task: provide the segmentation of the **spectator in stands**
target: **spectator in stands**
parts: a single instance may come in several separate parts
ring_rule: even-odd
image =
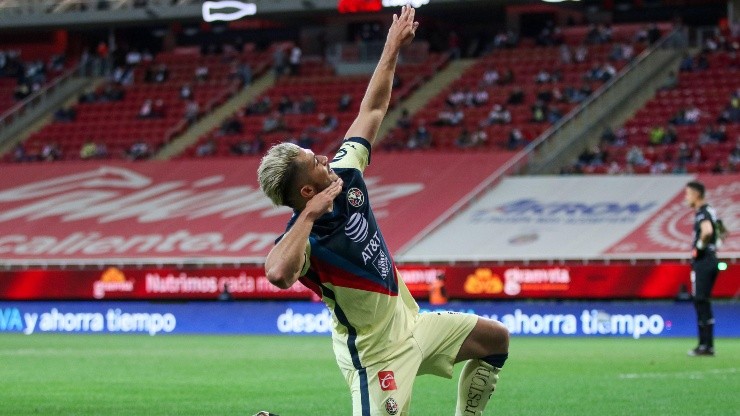
[[[701,110],[694,105],[692,105],[686,109],[684,115],[684,124],[690,124],[688,125],[696,124],[699,120],[703,114]]]
[[[553,124],[557,122],[564,116],[558,107],[554,105],[550,105],[547,110],[546,113],[546,118],[549,123],[553,123]]]
[[[733,148],[728,156],[728,160],[729,170],[732,172],[737,172],[740,165],[740,139],[739,137],[734,148]]]
[[[448,36],[448,52],[451,59],[455,60],[460,59],[462,54],[461,43],[460,37],[458,35],[455,31],[451,31]]]
[[[251,144],[251,153],[260,155],[263,154],[265,144],[263,136],[261,134],[257,134],[253,140]]]
[[[107,83],[103,90],[100,98],[104,101],[109,102],[115,102],[122,101],[125,97],[125,91],[114,83]]]
[[[532,116],[531,121],[536,123],[545,122],[547,115],[547,109],[545,105],[541,100],[537,100],[533,106],[532,105],[531,110]]]
[[[644,166],[648,164],[648,162],[645,158],[643,153],[639,146],[633,145],[627,153],[625,158],[627,163],[632,166]]]
[[[461,124],[464,119],[464,113],[459,106],[452,109],[444,109],[439,112],[437,120],[434,123],[434,125],[441,126],[457,126]]]
[[[127,65],[131,66],[135,66],[142,62],[142,56],[141,52],[135,49],[133,49],[128,52],[125,57],[125,61]]]
[[[91,139],[87,139],[87,141],[81,147],[79,155],[80,159],[86,160],[98,157],[98,152],[97,145]]]
[[[680,164],[684,164],[688,163],[691,159],[691,152],[686,142],[681,142],[678,146],[676,157],[676,162]]]
[[[63,107],[57,110],[54,114],[54,120],[60,122],[71,122],[75,121],[76,117],[76,112],[75,108],[70,106],[71,107]]]
[[[234,115],[228,118],[222,123],[219,131],[220,135],[228,135],[241,134],[243,130],[243,126],[242,123],[238,117]]]
[[[465,94],[462,90],[458,89],[454,91],[447,97],[446,102],[447,105],[454,108],[464,104],[465,102]]]
[[[270,133],[280,131],[289,131],[282,114],[278,111],[274,111],[271,115],[265,118],[263,122],[262,131],[265,133]]]
[[[57,143],[46,143],[42,148],[40,155],[40,159],[43,161],[54,161],[62,159],[62,153]]]
[[[302,114],[311,114],[316,112],[316,103],[314,97],[306,93],[303,97],[299,105],[299,112]]]
[[[318,117],[319,122],[319,126],[317,130],[322,133],[328,133],[334,131],[338,126],[338,119],[334,116],[323,113],[320,113]]]
[[[492,86],[498,83],[500,78],[499,72],[490,65],[485,71],[483,75],[482,82],[482,86]]]
[[[185,83],[180,89],[180,98],[185,100],[189,100],[193,98],[193,93],[191,85],[189,83]]]
[[[31,95],[32,91],[32,87],[28,83],[24,82],[17,85],[14,92],[14,98],[19,101],[24,99]]]
[[[567,65],[572,63],[573,61],[573,56],[570,47],[566,44],[562,44],[559,48],[559,55],[560,63],[563,64]]]
[[[499,81],[500,86],[501,85],[508,85],[514,82],[515,80],[515,76],[513,71],[511,68],[507,68],[504,72]]]
[[[202,83],[203,82],[207,80],[209,76],[209,71],[210,73],[208,66],[201,64],[195,68],[194,75],[195,80]]]
[[[167,112],[166,106],[163,99],[156,99],[153,106],[152,113],[152,118],[162,118],[166,117],[166,110]]]
[[[525,146],[527,142],[525,137],[520,129],[515,127],[510,131],[507,144],[507,148],[510,150],[515,150],[518,148]]]
[[[247,106],[245,110],[245,115],[263,115],[269,113],[271,110],[271,99],[267,96],[263,96],[260,100],[254,101]]]
[[[132,68],[127,67],[119,66],[115,68],[115,69],[112,75],[112,80],[117,84],[127,86],[133,85],[134,80],[134,76]]]
[[[133,143],[126,153],[130,160],[141,160],[149,158],[152,155],[152,151],[148,143],[140,139]]]
[[[139,110],[138,117],[142,119],[152,118],[153,114],[153,100],[151,99],[146,99]]]
[[[242,87],[245,87],[251,84],[253,75],[251,65],[247,62],[241,62],[237,67],[236,71],[236,75],[241,83]]]
[[[709,68],[709,62],[708,57],[706,53],[702,52],[703,53],[699,53],[696,59],[695,69],[701,71],[705,70]]]
[[[651,129],[649,133],[649,143],[652,145],[658,145],[663,144],[666,132],[664,127],[660,125],[654,125]]]
[[[730,102],[723,110],[717,120],[717,122],[722,124],[731,123],[735,123],[740,122],[740,91],[736,91],[731,97]]]
[[[473,131],[470,137],[471,139],[471,147],[476,148],[485,146],[488,140],[488,136],[485,127],[485,122],[480,122],[477,129]]]
[[[647,34],[647,40],[650,45],[652,45],[658,41],[661,37],[661,32],[657,25],[653,23],[649,26]]]
[[[239,156],[244,155],[251,154],[251,146],[247,141],[242,139],[235,142],[230,145],[230,151],[233,155],[237,155]]]
[[[536,74],[535,78],[535,82],[538,84],[546,83],[550,82],[552,77],[551,74],[546,70],[542,69]]]
[[[418,122],[417,127],[413,133],[409,138],[407,145],[408,149],[426,149],[431,147],[432,143],[432,139],[431,132],[426,128],[425,120],[421,119]]]
[[[524,101],[524,92],[521,88],[517,87],[511,91],[511,92],[507,100],[507,104],[511,105],[515,105],[522,104]]]
[[[691,56],[687,53],[682,57],[680,64],[679,65],[679,71],[684,72],[692,72],[694,69],[694,62]]]
[[[85,91],[78,96],[78,102],[82,104],[83,103],[93,103],[97,101],[98,100],[98,96],[97,95],[93,89],[86,89]]]
[[[13,162],[24,162],[29,161],[33,159],[27,152],[23,144],[19,143],[14,146],[13,152]]]
[[[582,63],[587,61],[588,57],[588,50],[586,46],[584,45],[580,45],[576,50],[574,54],[574,58],[576,63]]]
[[[209,139],[197,146],[195,153],[199,157],[211,156],[215,154],[216,150],[216,143],[213,138],[209,138]]]
[[[727,141],[727,137],[726,126],[720,124],[717,128],[713,126],[710,135],[711,140],[716,143],[723,143]]]
[[[403,108],[399,117],[396,124],[397,127],[404,130],[408,130],[410,129],[412,125],[412,121],[409,112],[407,108]]]
[[[284,75],[286,65],[285,60],[285,54],[282,46],[277,46],[273,53],[273,68],[275,72],[275,76],[278,78]]]
[[[512,120],[512,116],[509,110],[505,107],[499,104],[495,104],[492,108],[489,114],[487,119],[489,124],[509,124]]]
[[[308,130],[304,130],[298,139],[297,144],[301,147],[307,149],[312,149],[316,143],[316,139],[311,135],[309,130],[307,129]]]
[[[650,169],[650,173],[653,174],[665,174],[668,170],[668,165],[667,161],[663,158],[659,158],[656,162],[651,164]]]
[[[339,100],[338,107],[338,111],[343,112],[349,110],[352,103],[352,98],[351,94],[347,93],[343,93],[345,94],[342,94]]]
[[[467,128],[468,127],[463,127],[458,136],[455,140],[455,146],[462,149],[471,147],[472,143],[471,136]]]
[[[279,100],[277,105],[277,109],[281,114],[285,114],[294,113],[295,104],[288,96],[284,94]]]
[[[194,100],[188,100],[185,105],[184,118],[188,124],[192,124],[196,122],[200,114],[198,102]]]
[[[663,140],[663,144],[672,144],[677,142],[678,140],[678,133],[675,127],[674,126],[669,124],[665,130],[665,134]]]
[[[714,174],[722,174],[726,172],[727,171],[721,160],[717,159],[711,169],[711,173]]]
[[[487,91],[483,88],[479,88],[478,91],[473,94],[472,101],[472,105],[476,107],[479,107],[487,104],[489,99],[489,95]]]
[[[299,75],[300,71],[302,52],[301,48],[296,45],[294,45],[290,52],[289,60],[289,64],[290,70],[291,75],[295,76]]]

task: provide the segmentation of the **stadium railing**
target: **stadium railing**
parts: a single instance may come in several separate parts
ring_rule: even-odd
[[[69,82],[81,74],[82,64],[77,65],[63,73],[63,74],[28,97],[15,105],[2,114],[0,114],[0,146],[16,134],[16,130],[9,127],[20,120],[30,112],[44,104],[50,96],[66,86]]]

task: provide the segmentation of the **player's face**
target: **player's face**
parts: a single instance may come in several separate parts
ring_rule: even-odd
[[[300,156],[302,160],[304,168],[305,180],[307,184],[314,187],[316,193],[320,192],[327,188],[332,182],[338,179],[338,176],[334,172],[329,165],[329,160],[326,156],[314,154],[310,149],[304,149]]]
[[[685,187],[685,201],[688,206],[692,208],[696,208],[696,204],[699,198],[699,195],[697,191],[689,187]]]

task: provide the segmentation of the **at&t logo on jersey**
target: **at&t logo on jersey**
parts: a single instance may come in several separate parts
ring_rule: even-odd
[[[350,205],[356,208],[361,207],[364,203],[365,197],[361,190],[355,187],[348,189],[347,195],[347,199]]]
[[[367,221],[359,212],[355,212],[350,218],[345,227],[345,233],[350,240],[357,243],[363,242],[367,238],[369,226]]]
[[[393,371],[380,371],[378,374],[379,383],[380,383],[381,390],[385,391],[396,390],[397,388],[395,381],[394,375]]]

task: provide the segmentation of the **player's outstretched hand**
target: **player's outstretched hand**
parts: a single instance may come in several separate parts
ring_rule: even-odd
[[[400,15],[401,16],[393,15],[393,21],[390,27],[388,35],[388,41],[394,42],[399,46],[404,46],[410,43],[413,39],[415,35],[415,32],[419,25],[419,23],[414,21],[415,11],[413,7],[407,5],[402,7]]]
[[[328,212],[332,211],[334,199],[338,196],[342,189],[343,181],[338,179],[333,182],[325,189],[317,194],[308,201],[304,210],[309,218],[313,220]]]

